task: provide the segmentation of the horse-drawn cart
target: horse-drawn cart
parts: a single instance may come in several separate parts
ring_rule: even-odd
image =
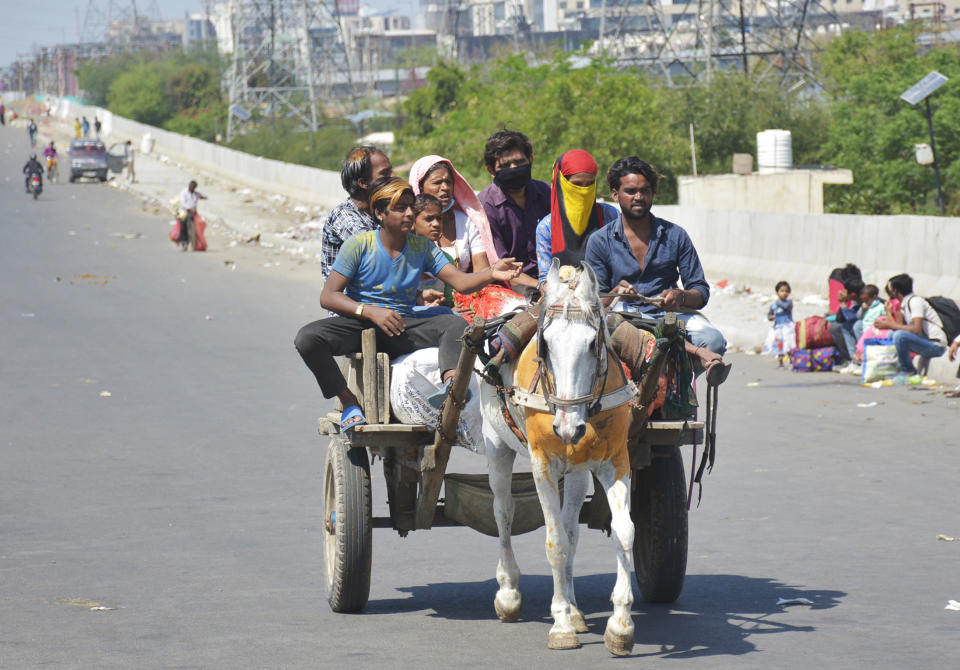
[[[465,334],[465,343],[449,396],[441,412],[438,428],[398,423],[390,408],[390,363],[386,354],[376,352],[374,330],[363,332],[361,353],[347,357],[342,364],[349,388],[357,395],[369,423],[341,433],[339,412],[319,418],[319,432],[330,437],[324,476],[324,548],[329,604],[335,612],[359,612],[369,599],[373,528],[391,528],[403,536],[412,530],[423,530],[438,526],[469,526],[488,535],[497,536],[492,494],[486,476],[446,473],[447,462],[469,378],[473,373],[476,348],[483,336],[483,321],[477,318]],[[636,529],[633,550],[635,572],[643,598],[649,602],[673,602],[681,591],[686,569],[688,489],[680,446],[698,443],[704,428],[702,421],[652,421],[630,441],[631,515]],[[543,514],[531,473],[513,473],[515,510],[512,532],[515,536],[543,526]],[[581,507],[580,523],[609,532],[611,515],[607,499],[594,481],[596,493]],[[390,516],[372,516],[370,465],[376,455],[382,459]],[[438,497],[443,484],[444,498]]]

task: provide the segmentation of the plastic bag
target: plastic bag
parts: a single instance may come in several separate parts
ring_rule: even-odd
[[[899,370],[898,356],[892,339],[869,339],[864,341],[864,359],[861,382],[869,383],[895,376]]]

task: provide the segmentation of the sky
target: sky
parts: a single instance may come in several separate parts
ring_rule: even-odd
[[[0,0],[0,68],[4,68],[14,62],[19,54],[30,53],[38,46],[50,46],[58,43],[78,41],[78,24],[82,26],[87,9],[91,2],[105,14],[111,0]],[[113,0],[114,6],[128,8],[131,2],[136,2],[137,9],[148,14],[151,7],[155,4],[162,19],[182,18],[185,13],[200,13],[203,9],[203,0]],[[383,9],[401,6],[412,12],[415,0],[362,0],[362,3]]]

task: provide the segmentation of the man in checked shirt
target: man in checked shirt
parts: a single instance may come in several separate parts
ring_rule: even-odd
[[[330,211],[323,226],[321,252],[321,269],[324,280],[327,279],[338,252],[345,241],[354,235],[376,229],[378,225],[369,213],[368,198],[368,187],[379,178],[393,176],[393,167],[389,158],[380,150],[375,147],[366,145],[352,148],[345,157],[341,171],[341,182],[350,197]]]

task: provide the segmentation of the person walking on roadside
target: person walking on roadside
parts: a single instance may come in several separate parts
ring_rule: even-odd
[[[82,126],[79,118],[75,118],[74,128],[75,136],[78,140],[82,135]]]
[[[125,177],[126,181],[131,184],[135,182],[135,170],[134,166],[135,152],[131,140],[127,140],[124,145],[125,157],[125,165],[124,163]]]
[[[349,198],[329,212],[324,223],[321,244],[321,273],[326,282],[338,252],[345,241],[356,234],[377,229],[378,225],[370,213],[368,201],[368,189],[373,182],[381,178],[393,176],[393,167],[390,160],[385,153],[373,146],[363,145],[351,148],[345,156],[340,174],[342,186],[347,191]]]
[[[98,117],[95,116],[94,124],[95,134],[97,139],[100,139],[101,132],[102,126],[101,122]]]
[[[5,106],[1,101],[0,104],[0,125],[5,125]]]
[[[89,136],[90,124],[88,120],[83,115],[81,124],[82,128],[82,135],[85,139]]]
[[[37,143],[37,135],[38,129],[35,121],[31,118],[28,122],[27,127],[27,131],[29,136],[31,148],[35,148]]]
[[[181,192],[180,199],[180,236],[179,240],[182,251],[187,251],[188,247],[196,249],[196,232],[194,218],[197,213],[198,199],[208,199],[205,195],[196,190],[197,186],[197,182],[192,180],[185,189]]]

